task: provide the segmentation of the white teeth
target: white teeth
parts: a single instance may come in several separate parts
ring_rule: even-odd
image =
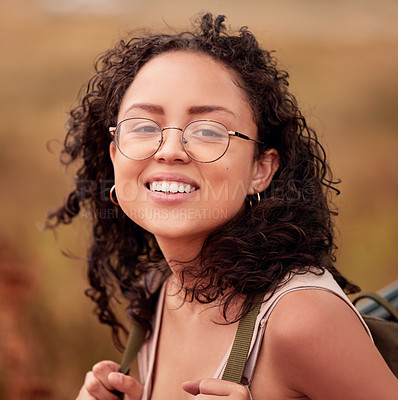
[[[172,193],[177,193],[178,191],[178,183],[174,182],[170,184],[169,191]]]
[[[154,182],[149,183],[149,189],[152,191],[157,191],[167,193],[190,193],[195,191],[196,187],[181,182],[169,181],[158,181]]]

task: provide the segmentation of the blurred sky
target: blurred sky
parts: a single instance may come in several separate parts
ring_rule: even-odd
[[[172,31],[189,28],[192,17],[202,11],[224,14],[228,17],[227,23],[236,28],[246,25],[255,33],[264,47],[275,50],[281,66],[290,72],[292,89],[311,125],[315,127],[327,150],[335,175],[342,180],[342,194],[336,201],[341,213],[338,220],[340,250],[337,266],[365,289],[376,290],[398,278],[397,258],[398,228],[398,2],[394,0],[292,0],[252,1],[218,0],[213,1],[77,0],[1,0],[0,8],[0,175],[3,191],[0,210],[0,237],[1,263],[6,259],[16,262],[34,283],[30,297],[30,303],[38,316],[43,309],[56,330],[58,325],[65,331],[67,323],[85,324],[90,305],[82,293],[85,286],[83,262],[69,260],[60,254],[60,250],[69,250],[83,257],[86,247],[84,218],[76,226],[59,229],[57,239],[49,232],[39,231],[46,211],[59,205],[65,198],[73,178],[71,171],[66,173],[58,162],[59,142],[63,139],[66,114],[76,99],[79,89],[92,73],[94,58],[131,30],[138,28]]]

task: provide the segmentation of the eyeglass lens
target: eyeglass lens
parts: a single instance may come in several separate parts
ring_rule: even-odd
[[[186,126],[182,134],[182,145],[189,157],[197,161],[204,162],[211,162],[220,158],[227,150],[229,143],[229,134],[227,128],[223,125],[215,121],[202,120],[192,122]],[[118,124],[116,135],[118,147],[122,154],[131,159],[136,160],[142,160],[150,157],[155,154],[160,147],[162,142],[162,137],[164,134],[158,124],[152,120],[140,118],[131,118],[122,121]]]

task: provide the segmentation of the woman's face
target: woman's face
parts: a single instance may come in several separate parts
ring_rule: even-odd
[[[203,163],[192,160],[184,151],[181,140],[182,131],[167,128],[163,134],[163,144],[156,154],[146,160],[136,161],[127,158],[111,144],[110,152],[114,168],[117,199],[125,214],[142,227],[155,235],[158,239],[203,240],[214,230],[232,218],[242,209],[246,195],[263,191],[268,185],[277,166],[277,154],[273,151],[258,161],[254,161],[255,143],[231,136],[229,148],[225,154],[215,162]],[[246,100],[244,91],[236,85],[233,73],[222,64],[203,54],[183,52],[170,52],[156,57],[144,65],[124,95],[118,115],[118,123],[126,118],[139,117],[155,120],[161,127],[176,127],[183,128],[190,122],[200,119],[211,119],[224,124],[229,130],[241,132],[253,139],[257,139],[257,129],[250,106]],[[177,194],[170,192],[171,188],[178,188]]]

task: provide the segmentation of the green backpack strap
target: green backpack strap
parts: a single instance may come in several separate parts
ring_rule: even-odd
[[[130,368],[134,361],[144,341],[146,333],[144,328],[141,326],[134,323],[131,327],[125,349],[122,359],[120,367],[119,372],[125,374],[125,375],[129,374]]]
[[[246,316],[240,320],[227,364],[221,379],[236,383],[241,383],[242,377],[248,354],[256,320],[261,306],[261,302],[265,294],[258,294],[254,300],[254,305]]]
[[[119,372],[128,375],[131,367],[144,341],[146,333],[145,329],[141,326],[135,323],[131,327],[126,345],[119,370]],[[116,390],[112,390],[111,393],[115,394],[119,399],[124,400],[124,393]]]
[[[119,372],[128,375],[130,371],[131,366],[135,360],[140,349],[145,339],[146,333],[145,329],[140,325],[133,323],[131,327],[125,349],[123,355],[119,370]],[[157,297],[163,284],[167,277],[171,274],[170,270],[165,272],[156,289],[153,293]],[[113,390],[112,393],[119,397],[119,399],[124,399],[124,394],[116,390]]]

